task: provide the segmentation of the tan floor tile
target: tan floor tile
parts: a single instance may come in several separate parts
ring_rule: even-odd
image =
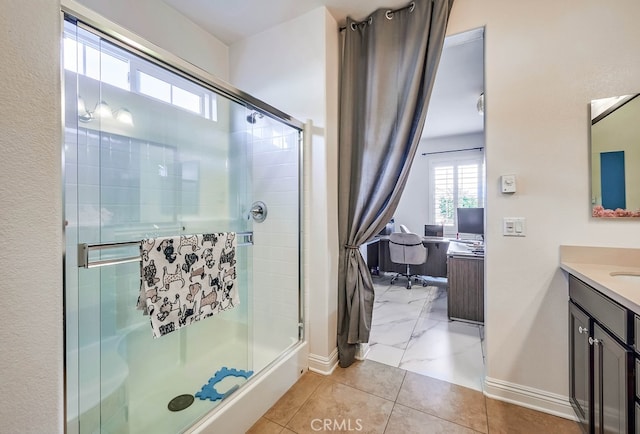
[[[406,372],[405,370],[368,360],[356,362],[347,368],[343,368],[337,367],[329,378],[333,380],[392,401],[396,399]]]
[[[484,396],[481,392],[436,379],[409,372],[407,372],[397,400],[397,403],[425,412],[469,428],[482,433],[488,432],[485,402]]]
[[[580,426],[576,422],[523,407],[488,398],[486,400],[489,428],[490,434],[537,434],[541,433],[550,434],[581,434]]]
[[[385,432],[387,434],[474,434],[477,432],[470,429],[425,413],[410,408],[402,405],[396,404],[393,410]]]
[[[311,372],[306,372],[299,380],[265,413],[264,417],[283,426],[285,426],[293,416],[317,388],[325,379],[325,377]]]
[[[246,434],[279,434],[283,432],[283,427],[263,417],[256,422],[247,432]]]
[[[285,429],[280,433],[283,434],[298,434],[293,431],[287,428],[283,428]]]
[[[337,382],[325,381],[317,389],[310,398],[287,425],[288,428],[300,434],[323,432],[342,433],[377,433],[382,434],[392,410],[393,402],[361,391]]]

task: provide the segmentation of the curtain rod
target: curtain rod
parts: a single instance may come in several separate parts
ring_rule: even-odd
[[[420,154],[424,156],[436,154],[447,153],[459,152],[475,150],[482,150],[485,148],[483,147],[473,147],[475,148],[470,148],[455,150],[440,151],[432,152],[427,152]]]
[[[407,9],[413,10],[415,7],[415,2],[411,2],[406,6],[400,8],[387,10],[385,14],[388,19],[392,19],[393,14],[400,11]],[[358,26],[367,23],[371,24],[372,17],[371,14],[368,18],[362,21],[352,23],[352,26]],[[340,32],[346,30],[347,26],[342,26],[338,28]]]

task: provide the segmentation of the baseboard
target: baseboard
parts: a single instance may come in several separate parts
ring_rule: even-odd
[[[572,420],[577,420],[574,411],[570,404],[568,397],[529,387],[488,377],[485,377],[484,388],[484,392],[485,396],[498,400],[518,405],[535,410]]]
[[[336,347],[328,357],[316,355],[310,353],[308,357],[309,365],[309,370],[323,375],[330,375],[334,371],[338,364],[338,351]]]

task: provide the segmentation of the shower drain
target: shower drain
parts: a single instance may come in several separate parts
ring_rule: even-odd
[[[171,411],[179,411],[183,410],[191,405],[194,401],[194,396],[189,394],[185,394],[174,397],[168,404],[168,409]]]

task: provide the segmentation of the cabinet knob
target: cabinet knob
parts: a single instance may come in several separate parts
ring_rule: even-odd
[[[588,334],[588,329],[586,327],[584,328],[581,326],[579,326],[578,330],[580,334],[584,333]]]
[[[590,345],[595,345],[600,344],[600,341],[598,339],[594,339],[590,337],[589,338],[588,340]]]

